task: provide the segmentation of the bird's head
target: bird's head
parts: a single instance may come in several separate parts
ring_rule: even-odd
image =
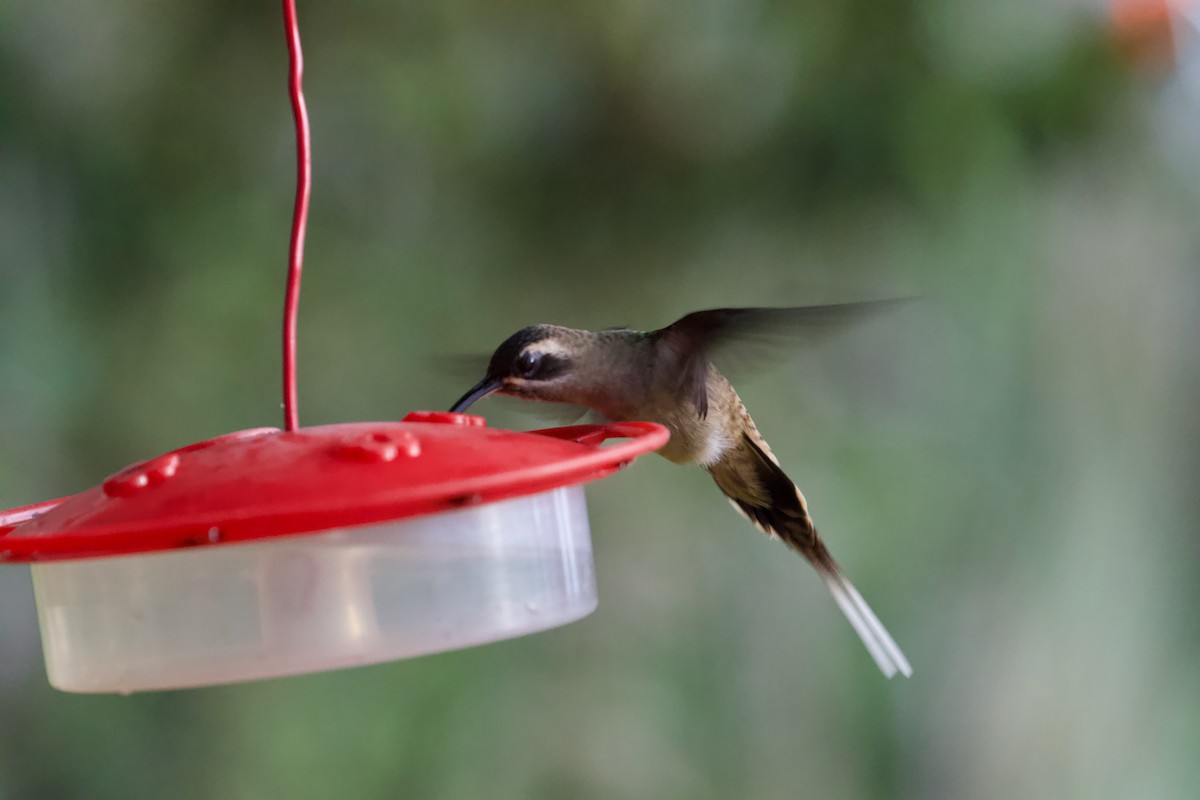
[[[578,402],[578,366],[587,346],[586,333],[553,325],[536,325],[521,329],[503,342],[492,355],[485,377],[452,406],[451,412],[464,412],[476,401],[490,394],[498,393],[536,400],[559,402]]]

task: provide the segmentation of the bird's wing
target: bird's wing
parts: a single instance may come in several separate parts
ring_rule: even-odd
[[[911,302],[909,298],[793,307],[725,308],[694,312],[651,334],[663,346],[669,349],[680,364],[680,388],[690,396],[701,417],[706,415],[708,362],[726,359],[742,362],[762,360],[770,351],[790,346],[812,344],[850,325]]]
[[[558,402],[536,401],[532,402],[528,399],[495,394],[488,401],[496,412],[495,416],[509,413],[534,422],[541,428],[547,425],[562,426],[605,423],[606,419],[595,410],[579,405]]]

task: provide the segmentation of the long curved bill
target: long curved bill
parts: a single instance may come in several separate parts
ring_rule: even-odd
[[[460,398],[450,409],[450,413],[459,413],[464,412],[474,403],[480,399],[497,391],[502,387],[499,381],[489,376],[485,378]]]

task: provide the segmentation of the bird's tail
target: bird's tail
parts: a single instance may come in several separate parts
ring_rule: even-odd
[[[809,515],[803,495],[767,450],[746,435],[741,445],[709,469],[718,485],[739,512],[766,533],[781,540],[794,550],[805,556],[819,572],[840,608],[885,676],[891,678],[898,672],[906,677],[911,675],[911,666],[901,650],[854,586],[845,576],[821,540]]]
[[[898,672],[907,678],[912,675],[912,668],[903,653],[852,583],[840,572],[821,571],[822,576],[842,611],[885,676],[891,678]]]

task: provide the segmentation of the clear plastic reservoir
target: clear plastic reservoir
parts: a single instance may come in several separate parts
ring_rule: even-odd
[[[459,648],[543,630],[577,620],[594,610],[597,602],[590,540],[583,488],[570,486],[539,494],[392,522],[261,541],[127,556],[35,563],[32,572],[49,681],[60,690],[78,692],[125,692],[193,687],[369,664]]]

